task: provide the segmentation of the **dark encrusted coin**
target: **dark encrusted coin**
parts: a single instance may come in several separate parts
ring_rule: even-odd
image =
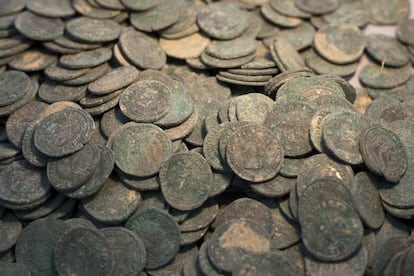
[[[69,231],[62,235],[56,244],[53,257],[55,266],[57,271],[60,275],[75,275],[84,276],[96,275],[98,276],[111,275],[113,267],[113,259],[111,250],[103,235],[96,230],[85,228],[77,228]]]
[[[306,66],[303,60],[294,47],[285,39],[281,37],[276,37],[271,44],[270,52],[279,70],[283,72],[287,71],[296,70],[300,70],[306,68]]]
[[[118,38],[121,31],[121,26],[116,22],[112,20],[104,20],[94,19],[86,17],[78,17],[68,22],[66,26],[66,32],[73,37],[78,40],[90,43],[102,43],[112,41]]]
[[[39,89],[38,94],[40,98],[44,101],[48,103],[52,103],[62,101],[71,101],[75,102],[86,95],[87,85],[79,86],[72,86],[62,85],[56,82],[47,80],[42,83]]]
[[[53,260],[55,246],[59,238],[61,238],[67,229],[66,225],[63,221],[54,219],[40,219],[31,223],[31,224],[24,228],[17,241],[15,249],[16,258],[16,262],[24,264],[29,268],[33,275],[55,275],[57,274]]]
[[[6,106],[16,102],[17,101],[22,98],[31,86],[31,81],[28,75],[23,72],[17,71],[8,71],[0,74],[0,107]]]
[[[95,172],[96,168],[99,163],[99,152],[97,147],[88,143],[82,149],[75,153],[64,158],[48,162],[47,167],[47,176],[52,186],[57,190],[63,192],[76,190],[85,183],[91,176]]]
[[[70,0],[41,0],[39,1],[28,1],[27,5],[27,9],[34,13],[47,17],[65,17],[74,15],[75,11],[72,7]]]
[[[397,184],[406,171],[408,165],[407,154],[405,149],[398,136],[392,131],[379,126],[370,126],[362,134],[360,140],[360,148],[362,156],[367,167],[374,173],[378,175],[383,176],[386,180]]]
[[[13,276],[17,275],[22,276],[29,276],[33,275],[30,270],[26,265],[19,263],[7,263],[5,264],[1,264],[0,267],[0,275],[7,276]]]
[[[2,253],[6,252],[14,246],[18,237],[20,234],[22,229],[22,225],[20,221],[13,215],[10,212],[0,219],[0,238],[2,242],[1,241],[0,248],[0,253]]]
[[[116,166],[122,171],[130,175],[144,177],[153,175],[157,173],[162,165],[172,154],[172,145],[166,134],[157,126],[150,124],[139,124],[131,122],[126,124],[117,131],[112,134],[110,138],[113,137],[113,144],[111,147],[114,152]]]
[[[12,69],[27,72],[39,71],[46,68],[57,61],[56,55],[50,52],[43,50],[34,49],[30,49],[23,52],[17,56],[8,64]]]
[[[241,264],[245,263],[247,258],[252,254],[268,253],[271,249],[270,234],[262,227],[258,224],[249,220],[239,220],[235,219],[223,224],[216,229],[211,236],[208,242],[207,247],[208,256],[213,265],[219,269],[226,272],[231,272],[238,268]]]
[[[198,154],[189,152],[187,153],[178,153],[174,154],[162,164],[159,174],[161,190],[167,202],[173,207],[183,211],[196,209],[202,205],[207,199],[209,195],[211,183],[213,179],[212,176],[211,169],[206,160]]]
[[[159,69],[165,65],[166,61],[166,55],[160,47],[155,39],[143,33],[134,30],[130,30],[121,34],[119,38],[119,46],[126,59],[134,65],[140,68],[147,69]]]
[[[136,210],[141,199],[139,192],[130,189],[126,187],[117,179],[113,177],[109,177],[105,182],[98,192],[91,196],[83,200],[81,206],[89,215],[98,221],[105,223],[112,224],[123,222]]]
[[[350,190],[353,196],[353,204],[357,213],[359,214],[364,225],[373,229],[377,229],[382,226],[384,222],[385,216],[384,212],[378,192],[374,184],[376,181],[373,175],[363,171],[361,171],[355,175],[355,181],[350,184]]]
[[[221,39],[231,39],[239,36],[247,29],[248,25],[247,14],[243,11],[233,4],[227,3],[215,3],[209,5],[201,10],[197,15],[197,22],[201,29],[210,36],[214,38]]]
[[[0,171],[0,200],[4,201],[11,204],[19,205],[29,204],[37,201],[47,196],[51,188],[44,171],[33,167],[25,160],[21,160],[10,164],[4,169]]]
[[[143,271],[146,261],[146,255],[145,246],[141,238],[135,233],[125,228],[121,227],[115,227],[111,228],[104,228],[99,230],[104,236],[107,243],[112,252],[114,264],[112,275],[118,275],[122,276],[131,275],[137,275]]]
[[[390,88],[394,88],[407,82],[411,76],[411,65],[406,65],[402,67],[395,68],[391,67],[385,67],[373,63],[369,63],[363,67],[360,73],[359,78],[362,83],[367,86],[374,88],[384,88],[382,89]]]
[[[69,55],[64,55],[59,59],[60,64],[66,68],[71,69],[79,69],[88,68],[100,65],[104,63],[109,60],[112,56],[112,51],[107,48],[98,48],[98,49],[81,52],[77,54]]]
[[[115,69],[96,80],[88,85],[88,90],[92,93],[98,95],[103,95],[111,93],[127,86],[136,80],[138,76],[138,70],[133,66],[124,66]]]
[[[44,17],[40,16],[28,11],[25,11],[16,17],[15,24],[16,29],[27,38],[37,41],[49,41],[57,38],[62,35],[63,35],[65,26],[62,20],[58,18],[52,18]]]
[[[145,267],[148,269],[154,269],[166,264],[173,259],[179,250],[180,244],[180,233],[177,224],[171,216],[159,209],[153,208],[146,208],[139,211],[128,220],[125,226],[139,235],[144,242],[147,254],[147,258]]]
[[[154,122],[162,118],[168,111],[170,107],[170,100],[171,90],[167,85],[159,81],[153,80],[143,80],[134,83],[126,88],[121,96],[119,104],[121,110],[123,114],[132,120],[138,122]]]
[[[264,126],[256,125],[246,125],[235,131],[230,138],[227,145],[226,156],[227,161],[232,170],[240,177],[246,180],[254,182],[262,182],[270,179],[276,176],[282,165],[284,151],[280,142],[277,136]]]
[[[81,149],[85,144],[89,142],[95,129],[95,125],[92,117],[86,112],[80,109],[74,108],[68,108],[66,109],[51,115],[42,120],[35,130],[33,138],[36,148],[44,154],[53,157],[61,157],[75,152]]]

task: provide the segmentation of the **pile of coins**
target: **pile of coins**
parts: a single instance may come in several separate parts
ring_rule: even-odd
[[[408,0],[239,0],[217,1],[185,0],[0,0],[0,275],[348,275],[412,275],[414,271],[413,219],[414,215],[414,79],[411,72],[414,59],[414,20],[408,19],[410,8]],[[363,35],[366,24],[397,25],[395,38],[379,34]],[[368,59],[358,76],[364,88],[355,88],[348,81],[356,72],[362,58]]]

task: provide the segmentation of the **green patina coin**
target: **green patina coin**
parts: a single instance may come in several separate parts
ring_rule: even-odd
[[[364,66],[359,76],[360,81],[365,85],[374,88],[394,88],[407,82],[411,76],[411,65],[406,65],[402,67],[397,68],[389,67],[383,67],[379,65],[371,63]]]
[[[71,69],[77,69],[88,68],[100,65],[111,59],[112,55],[112,51],[107,48],[98,48],[98,49],[81,52],[77,54],[61,56],[60,61],[59,59],[60,64],[66,68]]]
[[[0,107],[4,107],[14,103],[23,97],[31,87],[32,83],[28,75],[23,72],[15,71],[8,71],[0,74]]]
[[[147,208],[139,211],[128,220],[126,224],[126,227],[139,235],[144,243],[147,254],[147,258],[145,268],[150,269],[158,268],[166,264],[173,259],[179,250],[180,244],[180,233],[177,224],[170,215],[156,208]]]
[[[19,219],[24,220],[31,220],[31,221],[39,219],[47,216],[51,214],[61,206],[62,206],[66,199],[65,195],[60,193],[56,193],[51,196],[43,203],[40,206],[33,209],[23,210],[15,210],[14,213]]]
[[[194,231],[199,230],[203,228],[208,227],[216,217],[218,212],[219,207],[217,203],[213,200],[208,201],[197,209],[190,212],[183,222],[179,223],[179,228],[181,232]]]
[[[360,139],[360,148],[362,156],[367,167],[374,173],[384,177],[388,182],[398,183],[408,167],[407,153],[399,137],[392,131],[379,126],[371,126],[364,130]]]
[[[104,8],[111,9],[120,10],[124,10],[125,8],[125,7],[120,0],[96,0],[97,3]]]
[[[106,19],[113,18],[121,13],[119,10],[108,9],[102,8],[98,5],[95,3],[91,4],[92,1],[86,0],[74,0],[72,4],[74,9],[79,13],[85,16],[95,18],[102,19]]]
[[[385,0],[369,0],[365,2],[366,8],[370,13],[370,23],[378,25],[385,25],[396,24],[402,20],[408,17],[410,10],[410,2],[406,0],[396,0],[389,2]]]
[[[24,160],[20,160],[12,163],[5,168],[4,170],[0,171],[0,199],[10,204],[19,205],[29,204],[38,201],[47,196],[51,188],[44,171],[30,166],[28,162]]]
[[[90,144],[86,144],[82,149],[75,153],[64,158],[48,162],[47,167],[47,176],[52,186],[58,191],[63,192],[76,190],[84,184],[92,175],[95,171],[99,163],[99,152],[98,148]]]
[[[48,116],[39,123],[34,132],[33,139],[36,149],[48,156],[53,157],[61,157],[75,152],[81,149],[85,144],[89,142],[95,129],[95,125],[92,117],[86,112],[77,108],[67,108],[67,109],[57,112]]]
[[[213,38],[220,39],[232,39],[241,35],[248,27],[247,14],[243,11],[233,4],[229,3],[212,3],[207,6],[197,13],[197,22],[201,29],[208,35]]]
[[[322,133],[322,140],[327,149],[337,158],[338,158],[342,161],[353,165],[362,164],[363,161],[359,147],[359,141],[364,129],[369,125],[368,121],[363,119],[359,114],[352,112],[343,112],[336,114],[331,114],[325,117],[321,125]]]
[[[373,34],[366,37],[366,50],[369,55],[379,63],[386,66],[399,67],[406,65],[409,61],[409,54],[407,48],[397,40],[391,37],[385,35],[377,34]]]
[[[289,28],[295,27],[301,24],[302,20],[299,18],[287,16],[283,15],[283,14],[276,11],[270,3],[267,3],[261,6],[261,13],[265,19],[266,18],[269,21],[278,26],[285,27],[291,27]]]
[[[132,120],[138,122],[154,122],[162,118],[167,113],[170,108],[170,98],[171,92],[170,88],[163,83],[158,81],[142,80],[135,83],[126,88],[121,96],[119,104],[121,110],[123,114]]]
[[[167,202],[173,207],[183,211],[196,209],[202,205],[207,199],[209,195],[211,183],[213,179],[210,167],[205,159],[198,154],[189,152],[187,153],[178,153],[174,154],[162,164],[159,175],[161,190]]]
[[[0,246],[0,253],[4,253],[11,249],[15,245],[18,238],[22,230],[22,224],[13,214],[9,213],[0,219],[0,238],[2,242]]]
[[[321,56],[315,51],[312,49],[306,57],[305,60],[306,65],[317,73],[320,74],[331,74],[340,76],[345,77],[353,75],[356,71],[358,66],[357,62],[352,63],[343,65],[339,65],[327,60]]]
[[[84,211],[96,220],[104,223],[113,224],[119,223],[127,220],[129,216],[135,212],[141,199],[139,192],[130,189],[126,187],[117,179],[113,177],[109,177],[105,182],[98,192],[93,195],[92,196],[82,200],[81,205]]]
[[[309,18],[312,16],[308,13],[303,11],[296,7],[295,2],[291,0],[270,0],[269,2],[272,8],[278,12],[286,16],[304,18]]]
[[[268,114],[263,124],[272,131],[277,136],[278,136],[283,146],[284,154],[287,156],[301,156],[311,151],[312,147],[310,143],[310,136],[309,127],[313,116],[315,112],[314,108],[309,104],[302,102],[290,102],[292,103],[280,104],[276,104]]]
[[[216,229],[211,236],[207,244],[207,250],[208,256],[213,265],[222,271],[228,272],[232,272],[245,262],[251,254],[266,253],[270,252],[271,248],[271,238],[268,233],[263,227],[249,220],[238,220],[236,219],[223,224]]]
[[[39,41],[49,41],[57,38],[62,35],[63,35],[64,31],[65,25],[61,19],[57,18],[51,18],[40,16],[28,11],[25,11],[17,16],[14,24],[17,30],[23,35],[28,38],[32,40]]]
[[[364,27],[369,22],[370,18],[369,10],[367,8],[364,2],[356,1],[350,1],[342,3],[334,12],[323,15],[323,20],[331,24],[341,24],[346,23],[355,25],[359,27]]]
[[[277,136],[264,126],[256,125],[246,125],[235,131],[230,138],[226,150],[226,159],[233,172],[243,179],[254,182],[262,182],[270,179],[276,176],[282,165],[284,151],[282,145]]]
[[[32,12],[46,17],[65,17],[74,15],[75,11],[72,7],[70,0],[41,0],[39,1],[28,1],[27,5],[27,9]]]
[[[350,183],[350,190],[352,194],[353,198],[353,205],[356,211],[359,215],[363,223],[368,227],[372,229],[377,229],[383,225],[385,219],[385,215],[378,192],[375,185],[376,180],[373,175],[363,171],[360,172],[355,175],[355,181]]]
[[[112,252],[112,256],[114,261],[114,266],[112,272],[113,275],[136,275],[142,272],[144,268],[146,261],[146,255],[145,246],[141,238],[134,232],[125,228],[121,227],[113,227],[109,228],[104,228],[99,230],[104,236],[107,243]]]
[[[80,86],[72,86],[62,85],[57,82],[48,80],[42,83],[39,88],[38,94],[40,98],[44,101],[48,103],[52,103],[62,101],[71,101],[75,102],[82,98],[86,95],[87,87],[86,85]]]
[[[275,37],[272,43],[270,48],[270,52],[279,70],[283,72],[288,71],[292,71],[304,69],[306,66],[304,62],[301,57],[293,46],[285,39],[281,37]]]
[[[133,66],[124,66],[115,69],[96,80],[88,85],[88,89],[92,94],[99,95],[103,95],[108,94],[123,88],[129,85],[134,82],[137,78],[139,73],[137,69]]]
[[[109,245],[106,240],[103,234],[96,230],[85,228],[75,228],[62,235],[56,244],[53,257],[55,266],[58,273],[62,275],[111,275],[113,267],[113,255]]]
[[[356,26],[348,24],[342,24],[340,25],[328,25],[320,28],[314,37],[314,46],[317,52],[326,59],[337,64],[345,64],[354,62],[362,56],[365,46],[365,41],[363,33]]]
[[[80,69],[69,69],[65,68],[58,64],[57,64],[47,67],[44,71],[45,75],[50,79],[52,80],[59,81],[74,79],[83,75],[89,70],[88,68]]]
[[[79,77],[73,79],[62,81],[62,84],[67,85],[74,86],[78,86],[88,84],[102,76],[110,70],[110,67],[107,62],[102,64],[97,66],[89,69],[87,72]]]
[[[286,29],[280,31],[277,35],[283,38],[289,42],[296,50],[301,50],[305,49],[310,46],[311,46],[315,32],[315,28],[310,24],[306,22],[302,22],[301,24],[294,28]],[[292,2],[290,1],[286,1],[290,3]]]
[[[413,27],[414,25],[414,20],[410,19],[403,19],[405,20],[401,20],[397,27],[396,34],[397,38],[404,43],[411,45],[414,45],[414,40],[412,35],[414,31]]]
[[[114,153],[116,166],[122,171],[130,175],[144,177],[153,175],[157,173],[162,165],[172,154],[172,147],[171,142],[163,131],[163,130],[156,126],[151,124],[139,124],[131,122],[126,124],[118,131],[112,134],[113,138],[113,143],[111,147]]]
[[[338,8],[340,3],[340,1],[336,0],[322,0],[324,1],[316,0],[294,0],[295,4],[299,9],[309,13],[318,15],[319,14],[324,14],[332,12]]]
[[[120,34],[121,30],[121,26],[116,22],[108,19],[104,20],[94,19],[86,17],[79,17],[69,21],[66,25],[66,29],[67,33],[76,39],[86,42],[93,43],[103,43],[112,41],[117,39]]]
[[[142,11],[149,10],[154,8],[161,3],[161,0],[121,0],[122,4],[129,9],[135,11]]]
[[[25,0],[18,0],[16,1],[11,2],[9,1],[2,1],[0,4],[0,14],[1,16],[11,14],[16,13],[24,9],[27,3],[27,1]]]
[[[24,228],[17,241],[15,249],[16,258],[16,262],[24,264],[29,268],[32,273],[31,275],[57,275],[57,274],[53,260],[55,246],[67,229],[66,225],[63,221],[54,219],[39,219]]]
[[[102,186],[106,180],[112,172],[114,167],[114,157],[112,151],[104,146],[100,145],[96,145],[98,149],[99,153],[98,165],[97,165],[96,169],[87,181],[79,188],[73,191],[65,192],[65,195],[71,198],[76,199],[80,199],[88,197],[96,193]]]
[[[31,49],[23,52],[14,58],[9,64],[12,69],[27,72],[39,71],[44,69],[51,65],[57,61],[57,56],[45,50]]]
[[[253,38],[247,37],[242,37],[230,40],[214,40],[209,43],[205,50],[206,54],[207,54],[218,59],[232,59],[244,57],[250,55],[254,53],[256,49],[256,42]]]
[[[160,47],[155,39],[143,33],[132,30],[124,32],[120,35],[119,40],[119,46],[121,51],[125,56],[126,59],[134,65],[140,68],[147,69],[159,69],[165,65],[166,61],[166,55]]]
[[[130,21],[133,26],[137,29],[145,32],[158,31],[166,28],[172,25],[177,22],[185,4],[183,0],[178,0],[173,2],[166,0],[157,0],[152,2],[153,8],[144,11],[131,13],[130,17]]]

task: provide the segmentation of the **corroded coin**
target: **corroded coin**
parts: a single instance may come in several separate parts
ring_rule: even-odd
[[[409,54],[407,48],[397,40],[391,37],[385,35],[377,34],[373,34],[366,37],[366,50],[369,55],[379,63],[386,66],[399,67],[406,65],[409,61]]]
[[[57,57],[53,53],[43,50],[34,49],[30,49],[23,52],[14,58],[9,64],[10,67],[16,70],[27,72],[38,71],[42,70],[46,68],[57,61]]]
[[[273,178],[279,171],[282,165],[284,151],[278,137],[268,129],[259,125],[247,125],[235,131],[229,140],[226,151],[226,160],[233,171],[240,177],[246,180],[254,182],[262,182]]]
[[[69,108],[52,114],[41,121],[34,131],[33,141],[37,149],[48,156],[55,157],[61,157],[75,152],[81,149],[85,144],[89,142],[95,129],[95,125],[92,117],[86,112],[77,108]]]
[[[356,113],[352,112],[343,112],[326,116],[322,123],[322,140],[327,149],[335,156],[346,163],[354,165],[363,163],[363,161],[359,147],[360,138],[364,130],[369,123]]]
[[[58,240],[65,232],[67,228],[66,224],[63,221],[54,219],[39,219],[29,225],[30,226],[25,227],[18,239],[15,247],[16,261],[24,264],[30,269],[33,275],[53,275],[57,274],[53,261],[54,249]]]
[[[112,252],[114,263],[113,272],[112,270],[113,275],[136,275],[143,271],[145,265],[146,259],[145,245],[140,237],[135,233],[125,228],[121,227],[113,227],[109,228],[104,228],[99,230],[104,236],[107,243]]]
[[[54,264],[58,273],[64,275],[110,275],[113,268],[113,259],[111,250],[105,239],[104,235],[96,230],[85,228],[77,228],[65,233],[57,242],[54,252]]]
[[[272,42],[270,50],[272,57],[280,71],[284,72],[293,70],[300,70],[306,68],[305,64],[301,57],[293,46],[285,39],[281,37],[276,37]]]
[[[294,0],[296,7],[306,12],[308,12],[312,14],[323,14],[331,12],[335,10],[339,5],[340,1],[336,0],[325,0],[321,1],[317,0],[312,0],[308,1],[304,0]]]
[[[153,80],[143,80],[134,83],[126,88],[122,94],[119,103],[120,108],[123,114],[132,120],[138,122],[154,122],[162,118],[169,111],[171,99],[170,100],[171,90],[167,85],[159,81]]]
[[[118,168],[125,173],[134,176],[138,176],[142,177],[154,175],[158,172],[161,166],[172,154],[172,145],[166,134],[157,126],[150,124],[139,124],[131,122],[126,124],[117,131],[112,134],[113,139],[113,143],[111,147],[115,156],[115,162]]]
[[[314,46],[318,53],[325,58],[333,63],[342,64],[350,63],[356,61],[363,53],[365,45],[365,41],[363,37],[363,33],[356,26],[348,24],[343,24],[339,25],[328,25],[319,29],[314,38]]]
[[[131,214],[136,210],[141,199],[139,192],[130,189],[126,187],[117,179],[113,177],[109,177],[105,182],[98,192],[86,199],[82,200],[81,206],[85,212],[95,219],[103,223],[114,224],[126,221]]]
[[[183,211],[196,209],[202,205],[207,199],[209,195],[211,183],[213,179],[210,167],[205,159],[196,153],[187,152],[189,153],[178,153],[174,154],[162,164],[159,175],[161,190],[167,202],[173,207]]]
[[[26,265],[18,263],[7,263],[5,264],[1,264],[0,267],[0,274],[6,276],[11,276],[15,275],[28,276],[32,275],[31,271],[30,270]]]
[[[44,101],[48,103],[52,103],[62,101],[77,101],[86,95],[87,85],[79,86],[70,86],[62,85],[56,82],[52,81],[44,81],[39,88],[38,94],[40,98]]]
[[[86,17],[79,17],[69,21],[66,25],[66,32],[73,37],[78,40],[93,43],[102,43],[112,41],[118,38],[121,31],[121,26],[116,22],[112,20],[102,20],[94,19]]]
[[[112,56],[112,51],[107,48],[99,48],[97,49],[91,50],[78,53],[79,54],[61,56],[60,61],[59,59],[60,64],[69,69],[77,69],[88,68],[100,65],[104,63],[109,60]]]
[[[403,145],[397,135],[390,130],[377,126],[371,126],[364,131],[360,139],[360,148],[362,156],[367,167],[374,173],[378,175],[383,176],[386,180],[394,183],[398,183],[405,172],[408,165],[407,154]]]
[[[137,69],[133,66],[124,66],[115,69],[96,80],[88,85],[88,90],[92,93],[96,95],[103,95],[108,94],[125,87],[134,82],[137,78],[139,73]]]
[[[27,92],[31,85],[31,81],[27,74],[23,72],[15,71],[8,71],[0,74],[0,106],[3,107],[11,104],[15,102],[24,96]]]
[[[82,149],[75,153],[64,158],[48,162],[47,167],[47,176],[52,186],[58,191],[64,192],[67,191],[72,191],[83,185],[90,177],[96,169],[99,159],[99,155],[97,147],[87,144]]]
[[[264,253],[270,252],[271,243],[269,234],[259,225],[249,220],[238,220],[236,219],[222,225],[217,228],[209,239],[207,246],[208,257],[215,267],[223,271],[230,272],[236,269],[242,264],[246,262],[246,260],[251,254]]]
[[[201,10],[197,15],[197,22],[200,27],[205,33],[214,38],[221,39],[231,39],[237,37],[243,33],[247,29],[248,25],[247,14],[241,10],[233,4],[227,3],[215,3],[209,5]]]
[[[2,253],[6,252],[13,247],[16,243],[17,239],[20,234],[22,230],[22,225],[20,221],[13,215],[10,212],[0,219],[0,237],[2,241],[1,245],[0,246],[0,252]]]
[[[411,65],[407,65],[402,67],[395,68],[391,67],[383,67],[379,65],[373,63],[369,63],[363,67],[360,73],[359,78],[361,82],[367,86],[375,88],[393,88],[403,84],[408,81],[411,76]]]
[[[124,54],[126,59],[134,65],[140,68],[145,69],[159,69],[165,65],[166,61],[166,55],[160,47],[155,39],[143,33],[134,30],[130,30],[121,34],[119,38],[119,46],[122,53]]]
[[[42,16],[49,17],[62,17],[71,16],[75,14],[75,10],[72,8],[71,1],[69,0],[58,1],[54,0],[41,0],[39,1],[32,1],[28,2],[27,7],[27,9],[33,12]]]
[[[129,9],[135,11],[143,11],[151,9],[157,6],[162,1],[160,0],[121,0],[122,4]]]
[[[29,11],[25,11],[16,17],[15,24],[16,29],[27,38],[37,41],[49,41],[55,39],[60,36],[63,35],[65,26],[62,20],[58,18],[51,18],[40,16]]]
[[[154,269],[166,264],[173,259],[179,250],[180,242],[180,233],[177,224],[170,215],[156,208],[146,208],[139,211],[128,220],[125,226],[140,236],[144,243],[147,254],[147,258],[145,268],[150,269]]]

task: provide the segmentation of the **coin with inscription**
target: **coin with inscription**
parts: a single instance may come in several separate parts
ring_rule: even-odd
[[[173,207],[183,211],[196,209],[202,205],[207,199],[209,195],[211,183],[213,179],[210,167],[205,159],[198,154],[190,152],[186,153],[178,153],[174,154],[162,164],[159,175],[161,190],[167,202]]]
[[[166,264],[173,259],[179,250],[180,244],[180,233],[177,224],[171,216],[162,210],[155,208],[146,208],[139,211],[130,218],[126,223],[126,228],[131,230],[137,234],[141,238],[144,243],[147,254],[145,268],[150,269],[158,268]]]
[[[367,167],[374,173],[378,175],[383,176],[386,180],[394,183],[398,183],[405,172],[408,165],[407,154],[403,145],[398,136],[392,131],[379,126],[370,126],[362,134],[360,140],[360,148],[362,156]]]
[[[62,275],[110,275],[113,268],[113,259],[111,250],[103,234],[96,230],[85,228],[76,228],[67,232],[61,236],[56,244],[54,251],[54,262],[57,272]]]

